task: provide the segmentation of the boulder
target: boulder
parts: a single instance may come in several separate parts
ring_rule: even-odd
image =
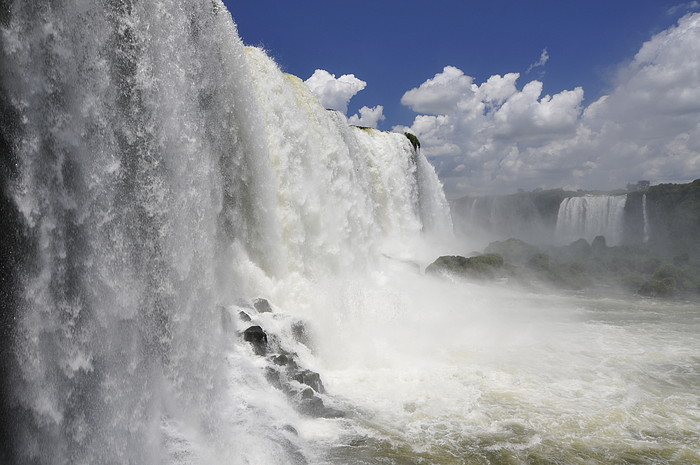
[[[254,352],[258,355],[264,355],[267,351],[267,344],[268,340],[267,335],[260,326],[251,326],[243,331],[243,335],[244,341],[248,342],[253,346]]]
[[[344,413],[338,410],[332,408],[326,407],[322,399],[310,388],[307,388],[298,393],[297,398],[297,408],[302,413],[310,416],[324,418],[339,418],[344,417]]]
[[[298,366],[292,355],[282,354],[271,357],[272,362],[276,365],[286,367],[289,369],[296,369]]]
[[[300,383],[304,384],[310,387],[317,392],[324,393],[325,389],[323,385],[319,374],[310,370],[300,370],[293,374],[292,378]]]
[[[445,273],[474,278],[494,278],[497,270],[503,267],[504,263],[502,256],[498,254],[486,254],[468,258],[460,256],[441,256],[426,268],[426,274],[441,274]]]
[[[268,300],[267,300],[263,298],[257,298],[253,300],[253,305],[256,310],[260,313],[271,313],[274,311],[273,310]]]

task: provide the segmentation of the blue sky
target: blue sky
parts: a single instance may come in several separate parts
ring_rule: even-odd
[[[469,147],[445,132],[446,127],[427,129],[427,119],[413,121],[419,115],[445,116],[453,121],[465,116],[425,100],[436,96],[418,92],[407,100],[408,91],[418,88],[449,66],[453,67],[441,80],[468,85],[453,69],[460,71],[478,87],[492,76],[519,73],[514,85],[520,92],[532,80],[541,82],[541,92],[534,100],[581,88],[580,94],[565,94],[560,100],[578,109],[577,122],[583,121],[585,110],[604,95],[614,95],[644,43],[678,25],[679,19],[700,9],[697,1],[684,2],[660,0],[590,0],[577,2],[561,0],[508,1],[502,0],[481,1],[449,0],[418,1],[360,0],[349,2],[310,0],[274,3],[268,0],[225,1],[246,44],[263,46],[285,71],[307,79],[319,68],[337,76],[352,74],[368,84],[350,100],[347,115],[354,115],[360,107],[382,105],[385,119],[378,121],[379,128],[389,130],[398,125],[416,131],[429,147],[426,151],[452,195],[542,187],[614,188],[605,183],[624,183],[623,176],[586,178],[585,172],[596,174],[577,152],[578,165],[570,162],[575,156],[562,157],[562,166],[552,166],[552,140],[533,142],[514,138],[523,131],[511,131],[512,144],[491,150],[492,142]],[[685,156],[686,163],[671,170],[660,169],[658,161],[627,176],[656,177],[661,181],[683,175],[700,177],[700,173],[688,173],[700,165],[692,148]],[[530,155],[545,146],[551,160],[543,162]],[[463,172],[483,171],[481,178],[459,175]],[[572,137],[582,129],[571,127],[567,137]],[[565,176],[565,171],[579,169],[576,176]],[[689,52],[688,60],[697,59],[696,49]],[[693,125],[680,128],[692,135]],[[492,150],[481,159],[473,154]],[[563,128],[557,136],[558,144],[564,136]],[[490,141],[502,139],[503,130]],[[484,133],[483,127],[466,129]],[[696,67],[685,72],[692,77]],[[513,156],[514,145],[520,155]]]

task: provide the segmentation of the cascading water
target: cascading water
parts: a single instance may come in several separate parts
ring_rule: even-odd
[[[294,440],[273,425],[293,413],[246,401],[251,392],[270,393],[267,401],[275,403],[276,395],[251,361],[227,355],[237,344],[221,323],[221,307],[258,294],[274,279],[297,273],[311,278],[348,269],[359,270],[386,251],[386,245],[419,241],[424,219],[440,217],[446,225],[445,200],[434,172],[403,135],[349,128],[343,115],[326,112],[299,79],[284,75],[260,50],[244,48],[221,1],[169,2],[119,2],[105,6],[84,2],[15,2],[9,5],[2,29],[2,69],[3,135],[12,135],[2,166],[13,162],[12,171],[3,170],[4,208],[14,213],[16,234],[28,245],[21,251],[23,267],[14,269],[13,308],[3,308],[3,321],[12,321],[4,372],[13,371],[1,410],[17,417],[14,426],[2,425],[10,439],[3,450],[9,463],[95,464],[126,463],[291,463]],[[270,425],[251,426],[268,417]]]
[[[626,201],[626,195],[615,196],[593,195],[586,195],[578,197],[569,197],[563,200],[559,209],[556,225],[556,238],[561,243],[568,243],[581,238],[586,239],[589,243],[597,236],[604,236],[608,245],[618,245],[622,239],[624,220],[624,209]]]
[[[643,225],[643,242],[646,243],[648,242],[650,237],[649,226],[647,207],[647,199],[646,194],[643,194],[642,199],[642,203]]]
[[[0,464],[154,464],[193,465],[453,463],[523,464],[528,463],[700,463],[697,353],[700,316],[695,305],[523,293],[504,284],[484,285],[422,275],[421,267],[436,256],[423,239],[449,236],[451,222],[435,171],[403,135],[349,127],[343,114],[325,111],[299,79],[284,74],[262,51],[242,45],[229,14],[219,0],[94,2],[6,1],[0,9],[1,38],[0,99],[0,222],[0,298]]]

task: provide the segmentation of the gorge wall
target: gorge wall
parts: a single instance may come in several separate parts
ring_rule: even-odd
[[[597,235],[605,236],[608,245],[625,245],[646,244],[664,253],[673,254],[681,253],[700,254],[700,239],[697,233],[700,228],[700,179],[688,184],[659,184],[642,191],[616,191],[608,193],[590,193],[567,191],[559,189],[490,197],[466,197],[451,201],[456,232],[471,237],[482,237],[487,240],[501,240],[512,237],[540,245],[569,243],[584,237],[589,243]]]

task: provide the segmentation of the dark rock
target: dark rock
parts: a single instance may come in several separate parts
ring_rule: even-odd
[[[272,358],[273,363],[280,366],[284,366],[290,369],[297,369],[297,364],[291,355],[284,354],[280,354]]]
[[[264,375],[268,383],[285,394],[293,405],[300,413],[316,417],[331,418],[344,417],[344,412],[331,408],[325,407],[323,399],[318,395],[325,393],[325,388],[318,373],[299,366],[297,355],[284,349],[279,336],[274,333],[266,333],[261,326],[250,326],[241,333],[243,340],[251,344],[256,355],[261,356],[267,356],[268,363],[264,370]],[[302,340],[307,339],[303,323],[296,323],[291,330],[295,338]],[[256,307],[260,305],[259,301],[265,299],[258,299]]]
[[[298,407],[299,411],[307,415],[318,417],[322,417],[325,410],[325,406],[322,400],[318,396],[313,395],[313,391],[308,390],[312,392],[311,397],[303,397],[303,391],[302,393],[302,397],[299,402]]]
[[[271,367],[267,367],[265,370],[265,376],[268,382],[274,387],[278,389],[283,390],[282,375],[279,370],[275,369]]]
[[[298,431],[291,425],[285,425],[282,429],[285,431],[289,432],[296,436],[298,436]]]
[[[314,390],[310,388],[307,388],[303,390],[300,395],[301,397],[301,399],[311,399],[316,397],[315,394]]]
[[[293,374],[292,378],[302,384],[309,386],[317,392],[324,393],[325,389],[323,385],[319,374],[315,372],[308,370],[302,370]]]
[[[246,312],[242,311],[240,311],[238,315],[240,320],[244,322],[249,322],[251,321],[251,317]]]
[[[244,340],[252,345],[255,353],[258,355],[264,355],[267,350],[267,344],[268,340],[267,335],[260,326],[252,326],[248,328],[243,332]]]
[[[299,399],[297,408],[302,413],[311,416],[323,418],[339,418],[344,417],[344,413],[335,409],[326,407],[322,399],[314,393],[312,389],[307,388],[299,393],[298,397]]]
[[[253,300],[253,305],[256,310],[260,313],[271,313],[274,311],[273,310],[268,300],[267,300],[263,298],[257,298]]]
[[[503,267],[504,263],[503,258],[498,254],[486,254],[468,258],[460,256],[441,256],[426,268],[426,274],[433,274],[449,273],[474,278],[494,278],[497,270]]]
[[[411,133],[405,132],[404,134],[409,140],[414,149],[414,151],[417,151],[421,146],[421,144],[419,140],[415,135]]]

